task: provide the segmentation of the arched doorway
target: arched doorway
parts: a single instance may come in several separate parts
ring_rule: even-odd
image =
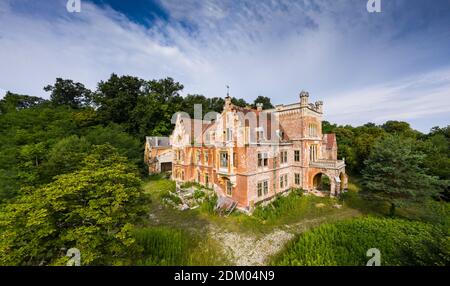
[[[313,178],[313,189],[323,192],[330,192],[331,190],[331,184],[330,179],[326,174],[322,173],[317,173]]]

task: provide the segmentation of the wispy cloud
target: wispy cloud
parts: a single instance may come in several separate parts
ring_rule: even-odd
[[[433,6],[421,1],[383,1],[383,14],[367,14],[365,0],[339,1],[316,0],[274,1],[165,0],[158,3],[168,16],[153,19],[149,27],[130,21],[126,14],[84,0],[81,13],[67,14],[64,0],[45,1],[45,8],[37,12],[26,8],[33,3],[33,9],[42,2],[4,0],[0,5],[0,87],[6,90],[43,96],[42,87],[54,81],[55,77],[64,77],[85,83],[91,88],[95,88],[98,81],[106,79],[110,73],[129,74],[149,79],[171,76],[185,85],[185,93],[199,93],[208,96],[222,96],[226,93],[225,85],[230,84],[232,95],[250,100],[259,95],[270,96],[274,103],[288,103],[298,100],[298,92],[302,89],[309,90],[314,99],[324,99],[327,118],[343,123],[355,124],[388,119],[412,120],[421,118],[428,124],[420,124],[423,130],[436,124],[428,117],[432,112],[449,113],[448,106],[449,77],[450,22],[448,2],[436,0]]]
[[[363,124],[367,122],[382,123],[388,120],[409,120],[421,118],[425,120],[440,114],[450,114],[450,68],[423,74],[418,74],[410,77],[380,85],[368,87],[363,89],[349,91],[341,94],[337,94],[335,98],[330,99],[327,106],[326,117],[331,121],[343,124],[350,122],[358,124]]]

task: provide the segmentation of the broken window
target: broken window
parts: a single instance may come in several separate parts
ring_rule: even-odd
[[[228,196],[231,196],[232,194],[232,185],[230,181],[228,179],[227,181],[226,188],[226,192]]]
[[[220,152],[220,167],[223,168],[228,168],[228,153],[226,152]]]

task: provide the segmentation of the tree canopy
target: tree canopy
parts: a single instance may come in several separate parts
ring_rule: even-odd
[[[391,205],[391,214],[394,215],[395,207],[406,203],[410,201],[422,202],[426,199],[436,195],[440,191],[442,191],[443,183],[438,180],[438,177],[429,175],[424,170],[423,165],[426,155],[417,149],[415,141],[410,138],[403,138],[397,135],[389,135],[375,143],[373,151],[364,163],[365,165],[363,172],[364,183],[367,190],[373,196],[380,199],[388,201]]]
[[[67,259],[64,251],[75,246],[80,250],[82,255],[83,265],[114,264],[121,264],[133,249],[134,240],[131,234],[133,225],[144,212],[146,203],[140,186],[141,181],[134,167],[128,163],[125,157],[119,156],[117,151],[109,145],[98,145],[93,148],[89,155],[85,157],[79,170],[74,172],[57,176],[53,182],[36,188],[25,188],[19,198],[14,202],[6,206],[0,215],[1,240],[0,245],[0,265],[38,265],[63,264]]]

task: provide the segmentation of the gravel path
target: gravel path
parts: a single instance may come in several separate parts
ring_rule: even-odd
[[[273,231],[263,237],[259,237],[255,235],[226,231],[213,225],[209,225],[208,230],[210,237],[218,241],[223,248],[224,255],[228,257],[233,264],[240,266],[256,266],[267,265],[268,259],[280,251],[286,243],[293,239],[296,235],[308,230],[315,226],[325,222],[330,222],[354,217],[362,215],[358,211],[352,210],[346,210],[332,216],[332,218],[325,216],[313,219],[306,220],[293,224],[285,225],[281,228],[274,229]]]

